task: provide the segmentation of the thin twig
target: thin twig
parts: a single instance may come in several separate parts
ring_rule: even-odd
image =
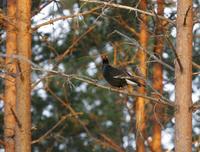
[[[0,94],[0,100],[4,101],[4,95],[2,94]]]
[[[94,25],[90,27],[85,31],[87,32],[85,32],[74,41],[66,51],[63,52],[65,53],[63,53],[57,57],[56,58],[57,63],[60,63],[64,58],[65,57],[70,53],[72,52],[72,48],[76,45],[77,45],[80,40],[93,30],[96,26],[97,25]]]
[[[194,112],[195,111],[199,109],[200,109],[200,100],[198,101],[193,104],[192,105],[190,108],[190,110]]]
[[[12,107],[10,109],[19,127],[20,128],[22,128],[22,125],[17,116],[15,113],[15,112]]]
[[[200,70],[199,72],[196,72],[192,73],[193,76],[198,75],[200,74]]]
[[[104,134],[100,134],[100,135],[103,139],[109,146],[109,147],[113,147],[111,148],[115,150],[118,152],[125,152],[123,149],[110,138],[106,135]]]
[[[184,20],[183,25],[186,26],[186,22],[188,15],[189,12],[191,8],[191,6],[189,6],[184,17]]]
[[[30,144],[34,144],[40,142],[46,138],[52,131],[53,133],[54,128],[55,129],[68,118],[68,115],[64,115],[66,116],[62,116],[60,120],[51,128],[47,131],[47,132],[37,139],[31,142],[33,143]]]
[[[7,22],[9,24],[16,28],[16,25],[8,16],[4,15],[1,11],[0,14],[0,18],[2,21],[3,25],[6,25]]]
[[[168,43],[175,55],[175,57],[178,63],[181,73],[183,72],[183,67],[181,63],[180,59],[176,51],[176,50],[171,41],[168,37],[165,37],[165,39],[166,39]]]
[[[83,122],[80,120],[78,115],[76,115],[77,113],[71,106],[71,105],[65,102],[59,97],[49,88],[48,87],[46,88],[49,93],[56,99],[58,100],[56,101],[59,101],[64,107],[70,111],[71,114],[72,112],[72,114],[77,116],[75,117],[82,126],[88,135],[89,136],[93,139],[94,138],[90,132],[89,130],[84,123],[85,122]]]
[[[155,104],[153,108],[153,111],[154,117],[156,121],[161,127],[163,130],[164,128],[164,127],[158,117],[156,113],[156,106],[159,104]]]
[[[172,71],[175,71],[173,67],[168,64],[164,62],[155,55],[147,50],[141,46],[137,40],[133,39],[126,35],[116,30],[114,30],[111,34],[117,33],[118,34],[122,36],[127,39],[130,43],[128,44],[135,46],[135,47],[140,49],[144,51],[151,57],[156,60],[156,61]]]
[[[26,62],[35,67],[39,67],[39,66],[30,60],[25,57],[21,55],[17,55],[15,54],[9,55],[2,53],[0,53],[0,57],[7,58],[5,57],[15,59],[22,60]]]
[[[200,65],[194,62],[192,62],[192,64],[195,68],[200,69]]]
[[[38,6],[40,7],[36,10],[32,12],[32,17],[36,15],[38,14],[36,13],[38,13],[47,6],[55,0],[50,0],[48,1],[41,6]]]

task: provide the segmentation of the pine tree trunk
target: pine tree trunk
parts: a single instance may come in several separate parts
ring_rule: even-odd
[[[29,62],[27,62],[27,60],[31,60],[31,10],[31,1],[29,0],[18,0],[17,3],[17,52],[20,57],[20,59],[18,59],[17,66],[18,77],[17,78],[17,91],[16,112],[17,120],[16,135],[16,152],[30,152],[31,150],[31,102],[30,98],[31,86],[31,82],[30,78],[31,74],[31,66]]]
[[[137,129],[136,138],[136,151],[139,152],[144,152],[145,150],[144,140],[145,140],[144,134],[145,130],[145,99],[140,97],[138,97],[136,103],[136,131]],[[147,48],[148,39],[147,22],[147,16],[142,14],[141,13],[140,31],[140,37],[139,35],[140,43],[141,47],[145,49]],[[146,55],[145,50],[141,49],[139,51],[139,68],[144,76],[145,78],[146,76],[147,71],[146,64]],[[147,6],[147,4],[146,0],[141,0],[140,5],[140,9],[145,10],[146,10]],[[143,86],[138,89],[139,93],[144,94],[145,94],[145,89]]]
[[[158,121],[158,120],[154,117],[160,113],[156,114],[157,108],[159,111],[163,111],[161,109],[163,108],[162,105],[155,105],[156,109],[153,119],[153,131],[152,142],[151,146],[153,151],[156,152],[161,152],[161,127]],[[161,64],[156,62],[156,63],[153,64],[153,88],[159,92],[161,95],[163,92],[163,68]],[[154,54],[162,60],[163,44],[163,34],[164,34],[162,30],[162,20],[160,20],[158,19],[156,23],[156,29],[155,33],[156,33],[155,43]],[[157,14],[163,16],[164,10],[164,1],[162,0],[157,0],[157,4],[158,6],[157,10]],[[159,98],[159,96],[155,94],[155,98]]]
[[[176,46],[177,53],[183,68],[183,71],[180,70],[180,67],[176,59],[175,68],[176,85],[175,89],[176,93],[175,94],[175,101],[177,106],[177,110],[175,114],[175,149],[176,152],[191,152],[192,150],[192,113],[189,109],[192,103],[191,95],[192,91],[192,36],[193,38],[192,30],[193,26],[192,11],[192,0],[179,0],[178,2],[177,15],[177,48]]]
[[[6,38],[6,54],[7,56],[5,61],[6,67],[6,71],[7,73],[5,81],[5,91],[4,96],[5,94],[4,115],[4,133],[5,147],[5,151],[8,152],[14,152],[15,150],[15,143],[14,139],[15,135],[15,125],[16,123],[15,118],[13,114],[13,111],[15,111],[16,99],[16,77],[15,79],[16,73],[16,61],[15,59],[10,57],[11,55],[15,55],[16,53],[16,30],[14,26],[10,24],[7,24],[6,33],[7,31]],[[16,0],[8,0],[7,3],[7,15],[14,23],[16,20]]]

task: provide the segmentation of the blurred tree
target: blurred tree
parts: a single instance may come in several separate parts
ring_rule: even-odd
[[[153,123],[152,142],[152,151],[156,152],[160,152],[162,151],[161,146],[161,125],[159,122],[158,118],[162,118],[157,116],[161,116],[164,109],[165,108],[161,105],[159,105],[155,104],[155,110],[153,116]],[[163,45],[164,39],[164,37],[163,36],[165,31],[163,29],[163,21],[157,18],[156,24],[155,39],[155,43],[154,54],[159,58],[162,60],[163,49],[164,43]],[[158,94],[156,94],[155,97],[159,99],[160,97],[160,95],[159,94],[163,95],[163,68],[161,64],[159,63],[154,63],[152,68],[153,72],[153,78],[152,82],[153,84],[153,88],[159,92],[160,93]],[[157,14],[163,16],[164,14],[164,1],[162,0],[157,0]]]

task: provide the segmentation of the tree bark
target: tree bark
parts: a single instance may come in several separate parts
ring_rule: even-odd
[[[6,54],[7,56],[5,60],[6,68],[7,76],[6,74],[5,85],[5,91],[4,96],[5,94],[4,111],[4,133],[5,147],[5,151],[8,152],[14,152],[15,150],[15,143],[14,139],[15,133],[15,125],[16,123],[15,118],[13,114],[13,111],[15,111],[16,99],[16,77],[15,79],[16,73],[16,60],[10,57],[12,55],[16,54],[16,29],[13,25],[9,24],[7,24],[6,29],[7,34],[6,35]],[[7,15],[11,21],[15,22],[16,20],[16,0],[8,0],[7,3]]]
[[[18,59],[17,66],[18,77],[17,78],[17,91],[16,112],[17,119],[16,132],[16,142],[15,149],[16,147],[16,152],[27,152],[31,151],[31,102],[30,98],[31,86],[31,82],[30,78],[31,74],[31,66],[29,62],[27,62],[27,60],[31,60],[31,1],[29,0],[17,0],[17,52],[20,57],[20,59]]]
[[[152,147],[153,152],[161,152],[161,127],[158,121],[155,117],[157,115],[155,110],[155,113],[153,119],[153,131],[151,149]],[[163,47],[163,36],[164,34],[162,29],[163,21],[158,19],[156,23],[156,29],[155,33],[156,33],[155,43],[154,54],[161,59],[162,59]],[[153,64],[153,88],[159,92],[161,95],[163,92],[163,68],[161,64],[156,62],[156,63]],[[158,6],[157,10],[157,14],[163,16],[164,10],[164,1],[162,0],[157,0],[157,6]],[[157,110],[158,108],[160,112],[162,108],[163,110],[163,106],[159,104],[160,105],[155,105]],[[160,98],[159,95],[155,95],[155,98]]]
[[[137,131],[136,136],[136,151],[139,152],[144,152],[145,150],[144,139],[145,139],[144,135],[145,129],[145,99],[141,97],[138,97],[136,103],[136,127]],[[148,40],[147,21],[147,16],[142,14],[141,14],[140,33],[139,38],[140,44],[143,49],[140,49],[139,52],[139,68],[144,77],[146,77],[147,70],[146,65],[146,54],[144,49],[148,48],[147,47]],[[141,0],[140,5],[140,9],[145,10],[146,10],[147,6],[147,4],[146,0]],[[143,86],[138,89],[139,93],[144,94],[145,94],[145,86],[144,88]]]
[[[177,110],[175,114],[175,149],[176,152],[191,152],[192,150],[192,113],[189,109],[192,104],[191,94],[192,92],[192,39],[193,35],[192,32],[193,26],[192,11],[192,0],[179,0],[178,2],[177,15],[177,44],[176,48],[178,56],[178,57],[183,68],[181,72],[180,67],[176,59],[175,68],[176,85],[175,90],[175,101],[177,106]]]

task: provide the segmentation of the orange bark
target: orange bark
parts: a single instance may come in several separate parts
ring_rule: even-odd
[[[17,118],[16,133],[16,142],[15,149],[16,147],[16,152],[30,152],[31,150],[31,102],[30,98],[31,86],[31,82],[30,78],[31,74],[31,68],[30,63],[26,61],[31,59],[31,1],[29,0],[18,0],[17,3],[17,51],[18,55],[22,58],[18,59],[17,66],[18,74],[19,74],[17,78],[17,92],[16,113]]]
[[[6,65],[6,69],[7,73],[5,81],[5,91],[4,96],[5,94],[4,117],[4,133],[5,147],[5,151],[8,152],[14,152],[15,150],[14,142],[15,143],[14,139],[15,133],[15,125],[16,123],[15,118],[12,111],[15,111],[16,97],[16,77],[15,79],[16,71],[16,60],[10,57],[11,55],[16,54],[16,30],[14,26],[10,24],[7,24],[6,29],[7,33],[6,42],[6,54],[7,56],[5,61]],[[12,21],[16,21],[16,0],[8,0],[7,5],[7,15]]]
[[[136,127],[137,131],[136,136],[136,151],[139,152],[144,152],[145,150],[144,142],[145,120],[145,99],[141,97],[138,97],[136,103]],[[147,48],[148,39],[147,20],[147,16],[142,14],[141,17],[140,29],[140,33],[139,38],[141,47],[145,49]],[[139,53],[139,67],[145,78],[146,76],[147,71],[146,62],[146,54],[144,50],[140,48]],[[145,10],[147,8],[147,4],[146,0],[141,0],[140,4],[140,8],[143,10]],[[145,89],[143,86],[138,89],[139,93],[144,94],[145,94]]]
[[[153,66],[153,88],[159,92],[161,95],[163,92],[163,69],[161,64],[159,63],[154,63]],[[154,120],[153,125],[153,131],[151,147],[154,152],[161,152],[161,127],[159,123],[155,118],[156,112],[153,119]],[[159,19],[156,23],[156,31],[155,46],[154,51],[155,55],[161,58],[162,58],[163,46],[163,37],[161,37],[159,36],[163,34],[162,29],[163,22],[160,20]],[[163,15],[164,9],[164,1],[162,0],[157,0],[158,7],[157,10],[158,15],[164,16]],[[159,109],[164,108],[161,105],[156,105],[156,109]],[[160,97],[155,95],[155,97],[159,98]]]
[[[175,93],[175,101],[177,106],[177,110],[175,114],[175,151],[178,152],[191,152],[192,150],[192,113],[189,109],[192,104],[192,98],[191,100],[192,94],[192,45],[193,31],[192,33],[193,25],[193,17],[192,0],[179,0],[178,2],[177,15],[177,19],[176,23],[177,29],[177,36],[176,40],[177,40],[176,50],[181,64],[183,68],[183,71],[180,70],[180,66],[177,62],[177,60],[176,59],[175,68],[175,76],[176,80]]]

